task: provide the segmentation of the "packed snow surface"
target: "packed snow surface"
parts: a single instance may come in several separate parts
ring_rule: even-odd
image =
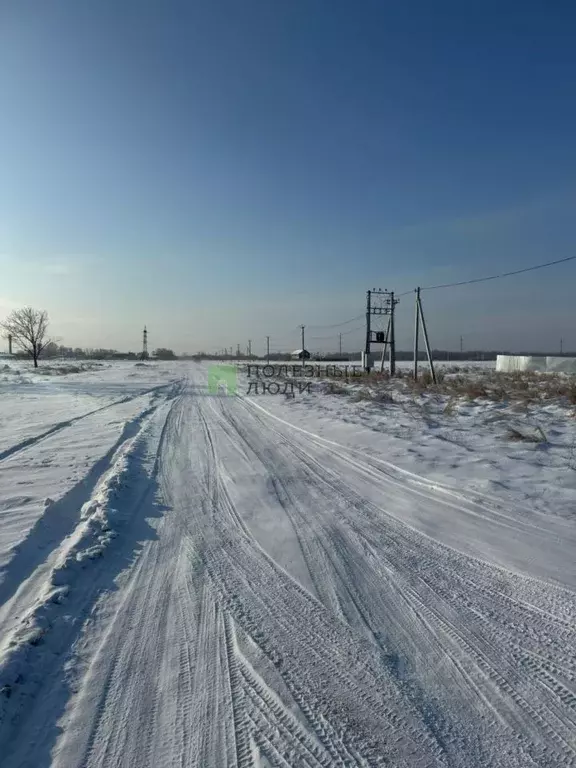
[[[212,768],[388,766],[395,768],[576,766],[576,432],[568,408],[543,406],[536,417],[547,442],[506,442],[500,425],[514,416],[492,404],[459,403],[448,415],[423,401],[394,404],[357,402],[318,390],[295,398],[247,395],[248,381],[241,374],[236,395],[209,393],[207,365],[192,363],[119,364],[34,371],[11,363],[0,371],[0,763],[3,768]]]

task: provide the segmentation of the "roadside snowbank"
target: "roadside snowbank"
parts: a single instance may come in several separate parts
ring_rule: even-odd
[[[21,616],[13,632],[4,635],[0,644],[0,742],[11,725],[10,708],[22,706],[27,696],[32,695],[45,670],[49,669],[64,643],[66,634],[78,630],[85,617],[82,612],[83,604],[94,600],[98,592],[98,574],[92,574],[92,565],[103,556],[129,520],[131,515],[151,489],[151,483],[155,470],[154,459],[166,407],[156,408],[152,406],[124,426],[124,433],[132,435],[121,442],[111,458],[108,469],[103,472],[90,498],[81,508],[76,527],[60,546],[52,566],[28,610]],[[46,498],[45,514],[50,515],[50,509],[56,502]],[[119,549],[127,547],[123,540]]]

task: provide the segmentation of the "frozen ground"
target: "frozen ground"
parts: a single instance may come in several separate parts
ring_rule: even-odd
[[[190,363],[104,365],[80,372],[35,374],[23,366],[0,371],[0,746],[2,768],[112,768],[304,766],[509,767],[576,766],[576,468],[572,449],[576,435],[571,409],[559,403],[518,413],[504,403],[456,403],[450,408],[426,396],[376,404],[320,391],[300,397],[246,396],[247,380],[240,376],[239,397],[209,395],[206,365]],[[526,429],[541,426],[547,442],[509,441],[509,422]]]

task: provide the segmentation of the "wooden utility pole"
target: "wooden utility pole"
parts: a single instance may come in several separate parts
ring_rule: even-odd
[[[339,356],[341,359],[342,355],[342,333],[339,333]]]
[[[267,346],[266,356],[267,358],[267,364],[271,363],[270,362],[270,336],[266,336]]]
[[[418,376],[418,353],[419,327],[421,323],[430,370],[433,382],[436,384],[437,381],[434,366],[432,355],[429,342],[428,334],[423,312],[421,298],[421,289],[417,287],[416,292],[415,315],[414,342],[414,379],[417,380]]]
[[[302,350],[301,348],[302,356],[302,366],[304,366],[305,360],[305,336],[304,332],[305,328],[305,324],[300,326],[301,330],[301,344]]]
[[[248,340],[248,343],[247,352],[249,359],[251,356],[251,340]]]
[[[394,376],[396,369],[396,357],[395,334],[395,308],[396,302],[394,294],[394,290],[390,294],[390,318],[389,322],[390,342],[390,376]]]
[[[427,328],[425,320],[419,291],[418,290],[417,301],[418,311],[422,327],[426,350],[432,378],[434,385],[437,382],[428,336]]]
[[[380,373],[384,372],[384,367],[386,356],[386,352],[389,338],[390,330],[391,318],[389,318],[383,346],[382,351],[380,369]]]
[[[419,286],[416,290],[415,317],[414,338],[414,380],[418,380],[418,365],[419,343],[419,330],[420,316],[419,314],[420,290]]]
[[[371,292],[369,289],[367,292],[366,319],[366,331],[365,354],[365,371],[369,373],[370,371],[370,361],[369,357],[370,353],[371,331]]]

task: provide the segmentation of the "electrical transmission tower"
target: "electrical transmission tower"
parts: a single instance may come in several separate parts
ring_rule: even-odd
[[[148,333],[145,325],[143,332],[143,342],[142,347],[141,360],[145,360],[149,358],[148,347]]]
[[[372,344],[383,344],[381,371],[383,368],[386,353],[389,349],[389,365],[390,375],[395,375],[396,365],[395,326],[395,307],[400,301],[394,297],[394,292],[380,289],[367,290],[366,325],[365,359],[364,363],[365,369],[368,373],[371,367],[370,354]],[[372,328],[372,317],[378,318],[374,323],[378,328]],[[388,320],[385,330],[383,324],[387,316]]]

